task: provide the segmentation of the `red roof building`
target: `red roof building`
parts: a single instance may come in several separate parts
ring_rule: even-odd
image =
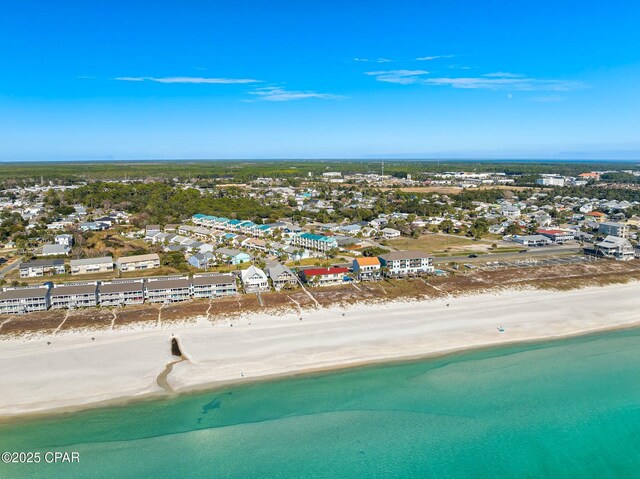
[[[569,231],[557,229],[537,229],[536,233],[547,237],[557,244],[562,244],[565,242],[574,240],[574,231]]]
[[[349,272],[348,268],[340,267],[330,267],[328,268],[314,268],[306,269],[301,272],[308,276],[323,276],[339,274],[345,274]]]
[[[306,283],[318,286],[322,286],[336,284],[340,284],[350,279],[346,276],[349,271],[349,268],[339,267],[331,267],[327,268],[312,268],[300,271],[300,278]]]

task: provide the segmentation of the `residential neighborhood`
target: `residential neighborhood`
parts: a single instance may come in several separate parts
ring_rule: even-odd
[[[412,173],[400,177],[378,172],[354,172],[333,170],[317,176],[311,173],[294,178],[288,183],[277,177],[262,176],[234,190],[232,177],[229,189],[203,182],[174,179],[171,185],[160,182],[130,181],[117,188],[133,191],[144,188],[158,189],[167,195],[188,194],[193,202],[215,201],[215,194],[227,195],[221,204],[251,204],[260,209],[260,215],[226,209],[221,212],[205,208],[185,214],[177,203],[163,215],[152,217],[123,202],[91,203],[96,184],[84,181],[65,185],[50,183],[6,188],[0,197],[0,209],[6,229],[2,240],[4,267],[2,300],[13,313],[31,310],[175,302],[235,294],[253,294],[302,287],[310,288],[430,275],[449,275],[480,266],[493,257],[522,260],[539,257],[587,257],[618,261],[632,260],[638,256],[638,227],[640,223],[640,200],[633,186],[624,187],[618,182],[640,177],[640,170],[578,171],[574,176],[545,172],[534,178],[509,172],[456,171]],[[116,191],[115,183],[105,182],[103,189]],[[602,196],[603,188],[610,188],[613,197]]]

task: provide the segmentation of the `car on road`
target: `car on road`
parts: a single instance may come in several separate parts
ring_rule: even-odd
[[[525,249],[522,250],[519,250],[518,253],[526,253],[529,251]]]
[[[479,256],[476,254],[472,254],[468,255],[468,258],[476,258]]]

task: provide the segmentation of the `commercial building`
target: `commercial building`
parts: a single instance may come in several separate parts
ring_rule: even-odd
[[[556,229],[538,229],[536,232],[537,234],[542,235],[550,239],[553,243],[558,244],[563,244],[566,242],[574,241],[575,237],[575,232],[571,231]]]
[[[541,234],[536,234],[532,235],[514,235],[511,240],[516,243],[521,244],[524,246],[532,246],[534,247],[551,245],[552,241],[549,237]]]
[[[556,175],[542,175],[542,177],[536,180],[536,184],[544,186],[565,186],[566,178],[562,176]]]

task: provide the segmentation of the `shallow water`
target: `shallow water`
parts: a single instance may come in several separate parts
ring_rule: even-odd
[[[56,416],[0,426],[0,451],[78,451],[81,462],[72,464],[0,464],[0,477],[178,478],[321,477],[352,478],[375,477],[599,477],[639,477],[640,465],[640,328],[564,340],[480,350],[419,361],[376,366],[234,386],[220,390]]]

